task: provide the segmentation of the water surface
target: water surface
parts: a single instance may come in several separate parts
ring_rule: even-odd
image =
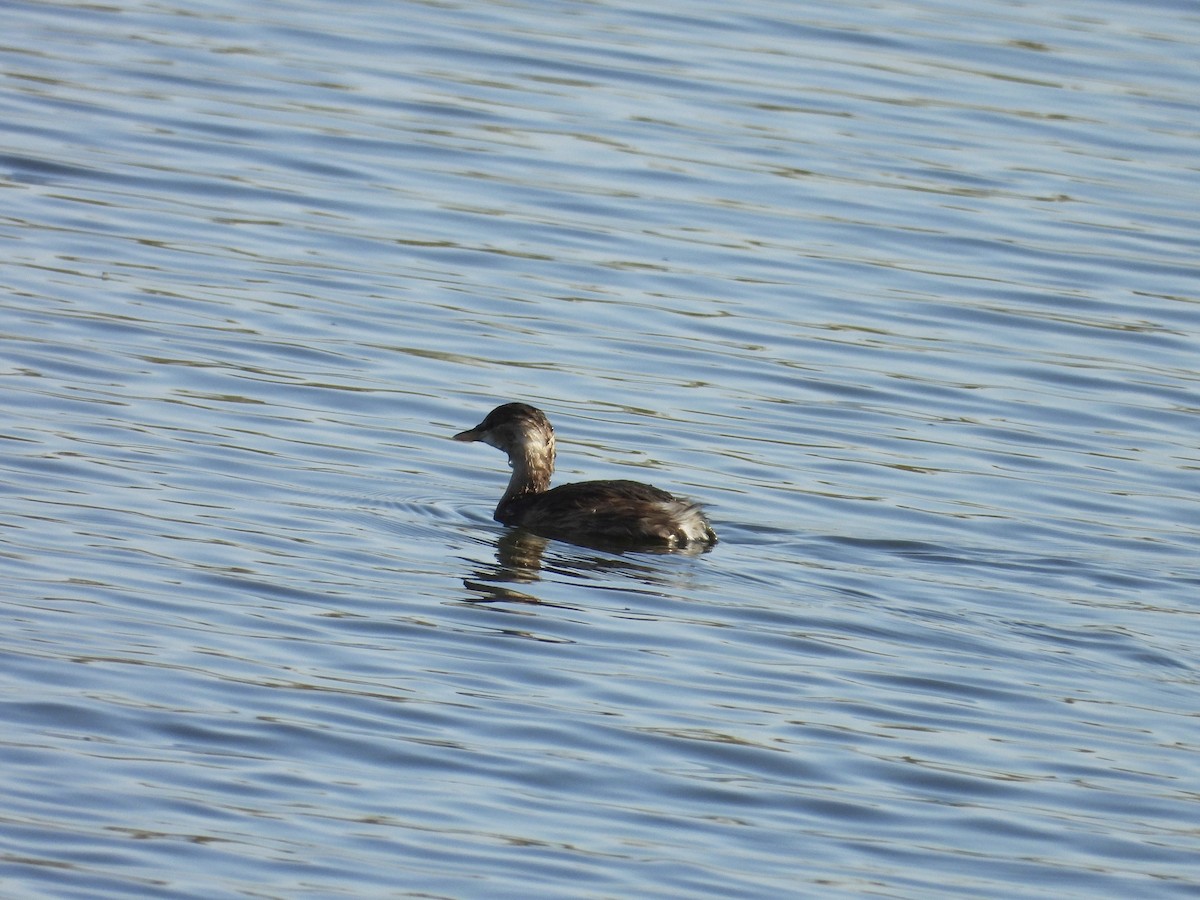
[[[230,5],[19,3],[7,7],[1,47],[0,470],[0,770],[8,787],[0,827],[0,881],[13,896],[350,897],[1174,897],[1197,896],[1197,600],[1197,248],[1200,15],[1179,4],[851,4],[817,11],[786,3],[327,4]],[[559,429],[559,480],[631,476],[706,502],[722,542],[702,555],[609,554],[506,531],[489,519],[508,473],[499,453],[448,439],[510,398],[545,407]]]

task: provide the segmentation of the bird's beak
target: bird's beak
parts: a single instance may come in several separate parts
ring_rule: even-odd
[[[452,439],[462,442],[471,442],[480,440],[480,430],[478,426],[477,427],[463,431],[454,435]]]

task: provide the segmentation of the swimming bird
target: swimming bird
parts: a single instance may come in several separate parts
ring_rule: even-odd
[[[523,527],[542,536],[589,546],[672,549],[713,544],[718,539],[699,505],[656,487],[632,480],[598,480],[572,483],[550,488],[556,456],[555,431],[544,412],[526,403],[514,402],[496,406],[477,426],[454,435],[455,441],[482,442],[506,453],[512,470],[510,481],[493,514],[496,521],[506,525]]]

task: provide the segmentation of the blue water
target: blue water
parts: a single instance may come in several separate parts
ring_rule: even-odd
[[[1191,897],[1200,895],[1199,484],[1200,13],[1185,3],[850,3],[824,9],[789,3],[230,3],[9,3],[0,48],[0,585],[0,893],[7,897]],[[543,406],[559,430],[559,480],[631,476],[705,502],[722,542],[705,555],[609,554],[506,531],[489,518],[508,475],[498,452],[448,438],[511,398]]]

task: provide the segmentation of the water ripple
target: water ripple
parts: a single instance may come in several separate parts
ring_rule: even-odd
[[[643,896],[1190,896],[1195,894],[1196,481],[1195,111],[1197,19],[1170,7],[982,6],[968,19],[927,3],[802,11],[775,3],[643,9],[617,3],[449,8],[429,4],[178,8],[131,3],[116,7],[17,3],[6,10],[2,233],[8,247],[0,312],[0,567],[5,584],[0,765],[10,789],[0,833],[0,876],[13,892],[66,896]],[[559,478],[638,477],[707,502],[722,542],[704,556],[599,553],[506,530],[489,518],[508,470],[448,439],[501,399],[525,399],[548,408],[560,435]]]

